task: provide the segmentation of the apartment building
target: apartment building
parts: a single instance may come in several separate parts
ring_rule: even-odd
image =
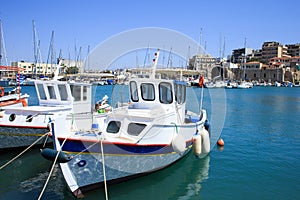
[[[11,62],[11,66],[13,66],[21,68],[21,73],[26,76],[30,76],[34,74],[37,75],[43,75],[48,76],[53,74],[56,68],[56,64],[42,63],[36,63],[36,64],[32,62],[20,61],[16,61],[18,62]]]
[[[238,49],[234,49],[232,52],[231,58],[230,59],[232,63],[243,63],[245,58],[245,53],[246,55],[246,60],[252,59],[251,58],[254,51],[253,49],[249,48],[240,48]]]
[[[211,55],[205,54],[196,54],[198,55],[194,55],[190,60],[189,58],[189,69],[198,71],[206,77],[211,77],[211,73],[212,69],[216,66],[216,58],[212,57]]]
[[[286,45],[288,49],[287,48],[287,52],[290,56],[295,57],[300,56],[300,43],[296,43],[298,44],[290,44]]]
[[[271,58],[278,57],[290,57],[292,56],[288,55],[288,47],[284,45],[283,45],[278,42],[270,41],[272,42],[264,42],[262,46],[262,54],[261,61],[266,64],[268,63]]]

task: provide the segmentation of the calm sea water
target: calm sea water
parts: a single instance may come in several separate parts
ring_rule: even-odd
[[[300,183],[300,122],[300,88],[255,87],[257,88],[241,90],[236,89],[228,90],[216,90],[212,91],[204,90],[205,98],[202,106],[208,110],[210,115],[214,113],[225,113],[225,120],[220,133],[225,142],[225,149],[218,149],[216,145],[211,153],[205,159],[197,159],[191,154],[168,168],[155,173],[119,184],[107,186],[109,199],[137,199],[154,200],[175,199],[183,200],[190,199],[204,199],[208,200],[217,199],[299,199]],[[47,178],[52,163],[42,158],[38,149],[32,149],[8,166],[0,171],[0,199],[37,199]],[[42,199],[74,199],[66,185],[58,167],[56,166]],[[226,104],[223,108],[211,106],[213,101],[209,98],[222,93],[226,94],[225,99]],[[105,94],[111,95],[111,86],[98,86],[94,91],[96,100]],[[103,188],[85,194],[85,199],[105,199]],[[17,150],[0,154],[0,166],[22,151]],[[31,95],[30,104],[37,104],[33,87],[24,87],[22,91]],[[199,96],[201,90],[190,88],[188,101],[194,102],[192,96]],[[199,109],[199,104],[194,104],[192,109]],[[127,98],[118,94],[118,98]]]

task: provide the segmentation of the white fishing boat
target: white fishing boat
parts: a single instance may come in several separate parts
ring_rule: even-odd
[[[93,109],[91,105],[91,85],[86,83],[81,83],[52,80],[47,81],[35,80],[35,87],[37,94],[39,105],[35,106],[17,107],[12,107],[5,109],[2,118],[0,118],[0,149],[29,146],[30,145],[43,136],[46,136],[49,131],[49,119],[63,114],[67,115],[66,121],[63,123],[68,123],[73,126],[72,122],[76,119],[78,128],[83,130],[86,129],[86,121],[100,120],[106,113],[92,113]],[[41,140],[36,144],[42,144],[45,140]]]
[[[71,130],[70,126],[63,123],[65,117],[61,116],[51,121],[51,131],[54,144],[55,150],[45,149],[41,153],[47,158],[59,162],[64,177],[72,193],[77,197],[82,197],[84,192],[109,183],[115,183],[150,173],[167,167],[185,156],[193,148],[196,156],[204,157],[209,153],[216,141],[211,141],[206,111],[202,109],[197,113],[186,110],[186,83],[179,81],[160,79],[155,79],[153,76],[149,78],[134,78],[130,80],[128,85],[129,95],[128,103],[124,107],[113,108],[111,112],[107,114],[102,131],[89,130],[89,131]],[[153,66],[156,66],[156,60]]]

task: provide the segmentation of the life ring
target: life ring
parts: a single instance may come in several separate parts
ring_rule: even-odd
[[[0,92],[0,97],[4,96],[4,88],[0,86],[1,94]]]
[[[26,99],[21,99],[22,105],[23,107],[27,107],[28,106],[27,101]]]

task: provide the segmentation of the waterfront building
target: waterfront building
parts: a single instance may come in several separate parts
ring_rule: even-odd
[[[296,43],[298,44],[290,44],[286,45],[288,49],[287,48],[287,52],[290,56],[295,57],[300,56],[300,43]]]
[[[16,62],[11,62],[11,66],[13,66],[18,67],[22,69],[21,74],[25,75],[26,76],[30,76],[40,75],[49,76],[53,74],[56,68],[56,66],[55,64],[45,63],[37,63],[22,61],[18,61]]]
[[[261,61],[266,64],[270,61],[268,60],[274,57],[291,57],[288,54],[288,47],[284,45],[283,45],[278,42],[270,41],[272,42],[264,42],[262,46],[262,54]]]
[[[11,62],[11,66],[18,67],[22,69],[20,72],[23,75],[27,77],[39,76],[41,75],[45,76],[49,76],[51,77],[54,73],[56,69],[57,65],[58,64],[52,63],[38,63],[22,61],[19,61],[15,62]],[[79,72],[83,72],[84,71],[83,66],[83,62],[81,61],[77,61],[62,59],[60,65],[66,68],[73,67],[77,67],[79,70]],[[15,72],[10,72],[12,73],[7,76],[13,76],[16,74],[11,74]]]
[[[197,54],[190,58],[189,61],[189,67],[187,67],[191,70],[193,70],[197,71],[205,77],[209,78],[207,79],[212,79],[212,69],[216,67],[216,58],[215,58],[208,54]]]
[[[246,58],[247,60],[251,59],[252,55],[252,54],[254,50],[250,48],[241,48],[239,49],[234,49],[232,52],[231,59],[230,59],[232,63],[240,63],[244,62],[245,56],[246,53]]]

